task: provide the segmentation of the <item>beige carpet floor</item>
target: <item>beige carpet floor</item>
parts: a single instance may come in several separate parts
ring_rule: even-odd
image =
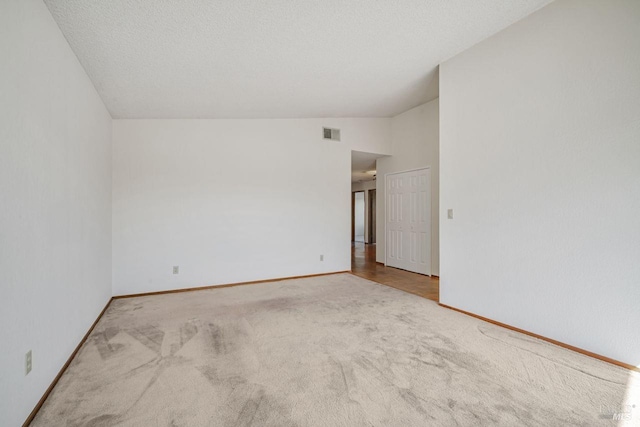
[[[244,286],[116,300],[111,305],[34,420],[33,426],[453,426],[502,425],[506,426],[637,425],[640,415],[629,400],[640,397],[637,374],[441,307],[432,301],[350,275],[343,274]]]

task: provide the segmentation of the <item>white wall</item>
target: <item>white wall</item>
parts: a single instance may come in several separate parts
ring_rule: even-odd
[[[115,120],[113,128],[113,291],[115,295],[350,270],[351,201],[350,196],[350,158],[352,149],[389,151],[389,119],[288,119],[282,120]],[[322,125],[341,128],[342,142],[322,141]],[[173,265],[180,265],[180,274],[172,275]]]
[[[640,123],[640,1],[558,0],[505,30],[444,63],[440,68],[441,124],[441,215],[453,207],[454,219],[441,222],[441,302],[468,311],[634,365],[640,364]]]
[[[22,424],[111,296],[111,166],[110,148],[111,118],[43,2],[38,0],[4,0],[0,5],[0,280],[0,426],[16,426]],[[25,353],[31,349],[33,353],[33,371],[25,377]]]
[[[431,219],[432,223],[431,232],[432,239],[431,246],[431,275],[439,275],[439,126],[439,101],[436,99],[392,118],[391,123],[392,156],[377,159],[377,237],[376,260],[385,263],[385,251],[386,237],[384,232],[386,219],[385,212],[386,199],[385,194],[385,174],[399,172],[430,166],[432,187],[431,192],[432,206]]]

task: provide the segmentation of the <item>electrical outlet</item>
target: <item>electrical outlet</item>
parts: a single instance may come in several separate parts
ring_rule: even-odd
[[[25,375],[27,375],[31,372],[32,368],[32,351],[30,350],[26,353],[25,358]]]
[[[175,274],[179,274],[179,266],[173,266],[173,272],[174,276]]]
[[[453,209],[448,209],[447,214],[448,219],[453,219]]]
[[[320,257],[320,261],[324,261],[324,255],[321,254]]]

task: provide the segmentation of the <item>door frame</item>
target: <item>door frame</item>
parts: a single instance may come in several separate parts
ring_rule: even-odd
[[[387,177],[391,175],[403,174],[404,173],[420,171],[424,170],[428,170],[430,179],[429,182],[431,184],[431,166],[426,166],[395,172],[391,172],[384,174],[384,234],[385,238],[384,251],[385,249],[384,265],[387,266],[387,259],[388,255],[387,246],[388,245],[387,238],[388,238],[387,231]],[[429,244],[431,248],[433,237],[430,229],[429,237],[430,235]],[[430,261],[430,267],[427,276],[432,277],[432,266]],[[433,219],[430,211],[429,219],[430,217],[429,227],[432,227],[432,223]],[[432,190],[430,187],[429,192],[430,197],[432,197]],[[432,256],[434,254],[429,254]]]
[[[351,242],[354,243],[355,241],[355,192],[352,191],[351,194]]]
[[[355,241],[355,197],[356,193],[362,193],[365,195],[364,200],[366,200],[366,190],[358,190],[356,191],[352,191],[351,194],[351,203],[352,201],[351,208],[351,242],[354,243],[360,243]],[[366,219],[366,201],[365,203],[365,221]],[[364,242],[366,245],[366,238]]]
[[[367,190],[366,195],[368,198],[367,202],[368,214],[367,218],[368,222],[368,232],[369,242],[366,243],[372,244],[376,243],[377,237],[376,225],[377,221],[377,188]]]

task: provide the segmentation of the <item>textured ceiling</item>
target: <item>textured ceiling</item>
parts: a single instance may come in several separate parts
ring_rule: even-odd
[[[544,0],[217,0],[44,0],[114,118],[138,118],[389,117],[437,97],[437,84],[432,84],[435,68],[439,63],[520,19],[549,2]]]

